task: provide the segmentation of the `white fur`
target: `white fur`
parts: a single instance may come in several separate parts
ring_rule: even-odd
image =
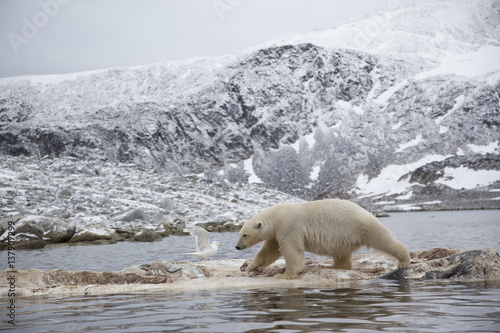
[[[286,262],[285,273],[275,277],[281,278],[295,278],[304,268],[304,251],[332,257],[334,261],[333,269],[352,269],[351,255],[362,246],[379,250],[393,256],[399,260],[399,268],[407,267],[409,263],[409,254],[405,246],[392,236],[391,232],[372,215],[357,204],[348,201],[336,199],[329,199],[304,203],[281,203],[266,209],[253,217],[245,223],[239,234],[240,238],[236,247],[242,250],[264,241],[263,245],[249,266],[248,270],[255,270],[269,265],[283,255]]]

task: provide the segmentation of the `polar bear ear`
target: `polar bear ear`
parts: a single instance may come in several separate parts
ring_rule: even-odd
[[[257,229],[261,229],[262,225],[262,222],[258,222],[257,226],[256,227]]]

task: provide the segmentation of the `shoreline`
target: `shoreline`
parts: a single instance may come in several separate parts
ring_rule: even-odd
[[[353,255],[353,270],[335,270],[323,267],[331,264],[331,260],[325,260],[306,258],[306,267],[296,280],[286,280],[274,279],[274,275],[283,271],[285,262],[282,258],[261,272],[251,273],[244,271],[244,265],[249,262],[244,259],[221,259],[202,262],[173,262],[159,261],[146,265],[128,267],[118,272],[68,271],[62,269],[47,271],[36,269],[25,270],[7,269],[0,272],[0,298],[49,296],[54,297],[82,295],[97,295],[160,292],[179,292],[191,290],[219,290],[227,288],[252,289],[267,288],[285,288],[334,287],[348,283],[363,281],[371,281],[379,279],[401,281],[460,281],[464,282],[483,281],[500,281],[500,257],[497,251],[492,249],[474,250],[461,250],[446,248],[434,248],[428,250],[411,252],[411,265],[406,269],[397,269],[397,261],[393,258],[381,253]],[[14,295],[10,294],[8,289],[14,287]],[[15,281],[9,284],[9,276]]]

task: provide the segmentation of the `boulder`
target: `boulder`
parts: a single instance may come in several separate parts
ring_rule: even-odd
[[[75,234],[76,226],[72,221],[62,219],[55,217],[49,217],[34,215],[29,215],[16,222],[16,236],[23,238],[26,240],[40,240],[49,243],[60,243],[68,241]]]
[[[160,241],[162,240],[162,236],[152,230],[148,229],[142,229],[140,232],[130,237],[129,241],[140,242],[149,242]]]
[[[43,236],[45,241],[52,243],[61,243],[66,242],[72,238],[76,231],[76,227],[75,223],[70,220],[65,220],[57,218],[52,218],[48,219],[45,219],[36,224],[41,227],[44,233]]]
[[[115,230],[110,228],[107,228],[103,226],[88,226],[84,228],[77,231],[74,235],[69,241],[69,243],[86,242],[91,242],[103,240],[107,240],[115,242],[120,239]]]
[[[134,209],[134,210],[124,213],[115,217],[116,220],[127,222],[131,222],[137,220],[144,220],[148,218],[148,216],[146,213],[139,209]]]

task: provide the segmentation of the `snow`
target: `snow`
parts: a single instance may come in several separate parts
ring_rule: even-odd
[[[407,192],[409,193],[396,197],[397,200],[407,200],[412,198],[413,194],[413,192],[411,191]]]
[[[496,170],[475,170],[463,166],[456,168],[446,167],[444,170],[444,176],[435,182],[438,183],[443,184],[457,190],[464,189],[472,189],[479,187],[487,186],[497,181],[500,181],[500,171]]]
[[[444,134],[448,132],[449,130],[449,128],[441,125],[439,127],[439,134]]]
[[[436,161],[442,161],[450,156],[436,155],[429,155],[415,162],[402,165],[390,165],[384,168],[376,178],[370,179],[365,175],[360,175],[357,180],[356,188],[361,194],[358,198],[381,195],[389,195],[393,194],[404,193],[411,185],[409,182],[409,177],[402,180],[400,178],[404,175],[428,163]]]
[[[13,177],[1,178],[1,185],[17,191],[0,192],[0,213],[4,218],[8,214],[14,218],[22,218],[21,222],[33,222],[51,220],[55,218],[68,219],[75,224],[79,233],[87,231],[99,234],[109,234],[110,228],[118,228],[126,230],[139,230],[143,228],[162,231],[164,223],[173,223],[180,220],[186,223],[196,223],[220,220],[225,223],[239,224],[263,209],[274,204],[285,201],[301,201],[303,200],[256,184],[239,184],[189,175],[182,176],[158,172],[131,165],[100,162],[84,162],[67,158],[41,159],[34,157],[20,157],[4,156],[0,162],[0,174],[10,173]],[[117,218],[133,209],[140,209],[146,217],[132,222],[121,221]],[[62,189],[68,190],[70,195],[60,196]],[[28,175],[29,181],[19,179],[19,175]],[[83,169],[99,172],[89,173],[78,171]]]
[[[408,84],[408,80],[404,80],[392,86],[377,97],[374,101],[375,103],[380,104],[386,104],[388,100],[392,97],[392,95],[396,92],[401,88]]]
[[[244,163],[244,169],[249,176],[248,181],[248,183],[253,184],[263,183],[261,179],[257,176],[253,168],[253,157],[243,161]]]
[[[254,164],[252,154],[261,149],[269,156],[290,142],[305,170],[298,183],[305,187],[291,192],[309,200],[343,185],[350,191],[355,180],[363,196],[398,194],[401,201],[410,197],[408,181],[400,178],[424,163],[418,160],[427,154],[461,155],[474,160],[473,154],[499,154],[499,141],[490,142],[496,135],[494,127],[478,126],[497,111],[498,94],[494,88],[500,78],[500,35],[492,0],[454,0],[432,1],[423,0],[409,5],[388,6],[387,11],[331,28],[276,40],[222,58],[200,58],[142,66],[62,75],[10,78],[0,79],[0,99],[2,103],[2,128],[17,141],[19,148],[41,156],[50,153],[41,148],[63,145],[64,150],[51,152],[93,161],[126,161],[150,170],[194,173],[197,181],[202,182],[200,171],[223,182],[228,175],[220,166],[229,166],[247,174],[250,185],[263,184],[272,188],[280,172],[272,158]],[[149,180],[128,180],[130,187],[118,183],[99,184],[99,189],[87,188],[81,175],[71,177],[50,169],[48,175],[58,174],[58,179],[41,181],[40,170],[27,177],[58,200],[53,204],[34,205],[23,208],[41,214],[61,215],[71,197],[59,200],[64,185],[70,187],[73,196],[85,200],[100,202],[101,206],[95,214],[113,218],[132,208],[158,213],[158,202],[167,197],[183,208],[176,214],[182,217],[191,207],[182,201],[198,199],[216,210],[217,201],[201,186],[177,200],[174,194],[157,193],[141,186]],[[6,164],[0,170],[0,193],[3,206],[9,195],[22,204],[32,200],[33,187],[15,178],[22,174]],[[325,172],[318,183],[321,165],[336,168],[343,173],[329,176]],[[29,134],[38,132],[56,136],[53,142],[38,141]],[[431,121],[428,114],[440,114],[441,99],[449,112]],[[263,166],[274,174],[263,181],[257,175]],[[86,223],[87,213],[74,211],[72,217]],[[320,48],[285,46],[312,42]],[[464,103],[472,104],[475,112],[465,112]],[[198,214],[205,219],[204,213],[195,208],[190,218]],[[254,52],[275,44],[277,49]],[[153,187],[166,187],[159,178]],[[155,176],[135,171],[150,180]],[[331,82],[325,81],[331,74],[336,78]],[[366,177],[380,171],[373,180]],[[128,177],[135,173],[118,171]],[[232,84],[239,92],[227,88]],[[114,169],[104,162],[106,170]]]
[[[290,145],[297,153],[300,153],[300,145],[305,142],[308,146],[310,148],[314,147],[315,141],[314,134],[315,136],[315,131],[312,131],[311,133],[304,135],[300,136],[300,138]]]
[[[77,231],[76,234],[77,235],[86,234],[84,233],[89,233],[102,236],[106,236],[110,235],[113,231],[109,229],[98,228],[91,226],[85,226]]]
[[[85,76],[89,76],[106,71],[107,69],[97,70],[90,71],[78,72],[63,74],[34,75],[30,75],[22,76],[7,78],[7,79],[15,81],[22,81],[26,80],[35,85],[37,84],[41,85],[52,84],[58,84],[64,81],[69,81],[76,80],[80,78]]]
[[[357,115],[362,115],[364,114],[364,110],[360,106],[351,104],[351,103],[342,100],[338,100],[337,102],[337,106],[344,112],[354,111]]]
[[[400,128],[402,125],[402,124],[403,123],[399,122],[397,123],[393,125],[392,125],[391,129],[392,127],[392,130],[396,130]]]
[[[495,151],[499,149],[499,141],[495,141],[488,144],[489,145],[481,146],[472,144],[468,144],[467,146],[473,153],[484,155],[490,153],[495,153]]]
[[[497,71],[500,71],[500,46],[492,45],[485,45],[476,50],[460,54],[450,53],[442,58],[439,65],[431,70],[416,75],[415,79],[419,80],[433,76],[447,74],[459,75],[474,78],[484,76],[489,73]]]
[[[465,99],[465,95],[461,95],[456,98],[455,97],[455,102],[452,108],[445,114],[441,116],[436,118],[435,121],[437,125],[441,125],[440,124],[444,118],[449,116],[452,114],[461,107]],[[448,128],[441,126],[440,127],[440,133],[446,133],[448,130]]]
[[[401,143],[396,151],[396,153],[401,152],[408,148],[415,146],[424,141],[422,136],[420,133],[416,138],[406,143]]]
[[[319,165],[313,167],[311,173],[310,172],[310,177],[311,181],[313,181],[317,180],[321,169],[321,166]]]

